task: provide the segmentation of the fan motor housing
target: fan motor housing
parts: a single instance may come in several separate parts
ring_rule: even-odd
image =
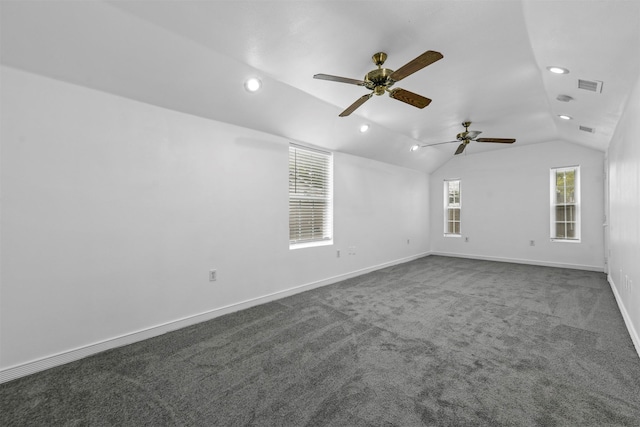
[[[371,71],[365,75],[364,79],[366,88],[373,90],[376,95],[382,95],[385,91],[384,89],[392,86],[394,82],[389,77],[395,71],[387,68],[380,68]]]

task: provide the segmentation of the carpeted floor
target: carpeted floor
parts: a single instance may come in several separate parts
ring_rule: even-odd
[[[216,319],[1,385],[1,426],[168,426],[561,426],[640,426],[640,362],[603,273],[430,256]]]

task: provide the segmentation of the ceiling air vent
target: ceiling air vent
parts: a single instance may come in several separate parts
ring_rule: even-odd
[[[602,90],[602,86],[603,82],[601,81],[592,81],[579,79],[578,82],[578,88],[594,92],[600,93]]]
[[[591,133],[595,133],[595,129],[593,128],[581,125],[580,124],[579,128],[582,132],[583,131]]]

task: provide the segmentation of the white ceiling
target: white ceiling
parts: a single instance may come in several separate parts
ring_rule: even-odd
[[[484,131],[481,137],[517,138],[515,145],[471,143],[463,155],[561,139],[602,151],[606,150],[629,93],[640,72],[640,1],[520,0],[335,1],[155,1],[0,1],[1,27],[1,60],[3,64],[175,110],[256,129],[294,140],[429,172],[451,159],[457,143],[409,152],[409,146],[454,140],[464,120],[472,120],[471,129]],[[444,58],[394,85],[433,99],[432,104],[421,110],[385,96],[372,98],[349,117],[339,118],[338,114],[368,90],[362,87],[313,79],[314,74],[323,73],[359,79],[375,67],[370,56],[381,50],[389,55],[385,67],[395,70],[428,49],[443,53]],[[258,93],[246,93],[242,84],[248,76],[259,76],[264,88]],[[603,81],[601,94],[576,88],[578,79]],[[567,75],[553,75],[545,69],[552,64],[570,69]],[[566,103],[555,100],[560,93],[572,96],[574,101]],[[357,129],[363,122],[371,125],[370,131],[362,135]],[[578,130],[579,125],[595,128],[595,134]],[[556,115],[569,114],[574,120],[562,121]]]

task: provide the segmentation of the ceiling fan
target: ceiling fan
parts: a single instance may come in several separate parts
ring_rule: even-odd
[[[415,151],[423,147],[445,144],[456,142],[461,142],[454,154],[455,155],[461,154],[465,149],[468,144],[472,141],[487,143],[504,143],[509,144],[514,143],[517,139],[507,138],[477,138],[481,131],[469,131],[468,128],[471,124],[470,120],[462,123],[462,125],[466,130],[457,134],[456,140],[424,145],[415,145],[411,147],[411,151]]]
[[[391,89],[392,85],[425,67],[443,58],[441,53],[428,50],[416,58],[395,71],[382,67],[387,58],[387,54],[383,52],[378,52],[372,56],[372,60],[378,68],[371,71],[365,75],[364,80],[359,80],[324,74],[317,74],[313,76],[316,79],[326,80],[364,86],[373,92],[362,96],[340,114],[341,118],[349,115],[368,100],[375,94],[379,96],[388,91],[390,97],[421,109],[430,104],[431,99],[427,98],[404,89],[398,88]]]

